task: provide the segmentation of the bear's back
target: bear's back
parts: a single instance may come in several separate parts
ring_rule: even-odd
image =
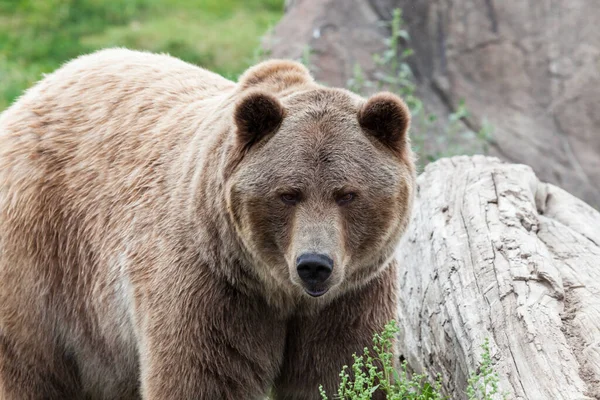
[[[189,124],[200,123],[197,116],[202,116],[202,105],[233,88],[235,84],[218,75],[169,56],[119,49],[109,49],[75,59],[45,78],[29,90],[0,116],[0,161],[1,171],[30,168],[28,174],[47,161],[44,167],[52,169],[54,163],[64,168],[70,159],[75,163],[84,163],[98,157],[113,161],[130,156],[147,157],[161,144],[177,140],[180,136],[194,133]]]
[[[156,183],[168,158],[179,157],[183,144],[209,124],[211,117],[235,87],[234,83],[218,75],[166,55],[158,55],[122,49],[109,49],[75,59],[45,78],[29,90],[14,104],[0,115],[0,217],[14,207],[25,208],[42,203],[34,216],[31,210],[25,211],[28,217],[45,218],[41,213],[80,204],[92,205],[97,208],[110,207],[113,201],[126,201],[127,196]],[[72,210],[71,215],[91,210]],[[41,210],[42,206],[52,206],[53,210]]]

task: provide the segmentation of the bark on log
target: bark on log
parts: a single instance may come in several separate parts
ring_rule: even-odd
[[[502,392],[507,392],[509,399],[600,399],[600,213],[558,187],[539,181],[529,166],[502,163],[499,159],[475,156],[444,159],[428,166],[418,181],[419,186],[413,221],[397,254],[401,267],[401,299],[399,310],[401,352],[413,369],[426,371],[433,376],[441,373],[444,388],[451,398],[465,398],[466,380],[479,364],[482,351],[480,346],[488,337]]]

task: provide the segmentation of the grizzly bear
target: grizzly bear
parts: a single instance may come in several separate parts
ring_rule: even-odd
[[[275,399],[317,399],[319,384],[331,393],[336,389],[341,366],[352,363],[352,354],[371,344],[372,335],[396,316],[397,274],[393,253],[409,219],[415,183],[415,170],[407,132],[410,118],[406,104],[392,93],[380,93],[366,99],[345,90],[318,85],[300,63],[278,60],[265,61],[247,70],[237,83],[169,56],[113,48],[75,59],[41,80],[0,116],[0,399],[258,399],[270,392]]]

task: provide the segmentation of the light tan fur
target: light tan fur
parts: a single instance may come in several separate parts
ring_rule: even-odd
[[[277,399],[317,399],[319,383],[333,391],[341,365],[350,363],[351,354],[369,345],[372,334],[395,316],[397,278],[391,256],[409,218],[414,187],[414,166],[406,133],[409,117],[402,102],[388,93],[367,101],[345,90],[324,88],[314,82],[304,67],[291,61],[269,61],[251,68],[236,83],[166,55],[111,49],[73,60],[34,86],[0,117],[0,399],[258,399],[274,386]],[[295,258],[304,251],[327,252],[336,263],[325,295],[314,299],[306,294],[295,271]],[[281,203],[279,191],[292,186],[302,192],[303,200],[293,207]],[[352,204],[340,207],[331,197],[349,185],[359,194]]]

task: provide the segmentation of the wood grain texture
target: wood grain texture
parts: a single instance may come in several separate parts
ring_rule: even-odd
[[[444,159],[428,166],[418,180],[418,193],[413,220],[397,254],[400,266],[401,284],[399,310],[401,352],[413,369],[428,371],[433,377],[441,373],[444,388],[451,398],[465,398],[466,380],[481,362],[481,345],[488,337],[501,389],[511,399],[600,399],[600,213],[558,187],[540,182],[531,169],[525,165],[506,164],[497,159],[476,156]]]

